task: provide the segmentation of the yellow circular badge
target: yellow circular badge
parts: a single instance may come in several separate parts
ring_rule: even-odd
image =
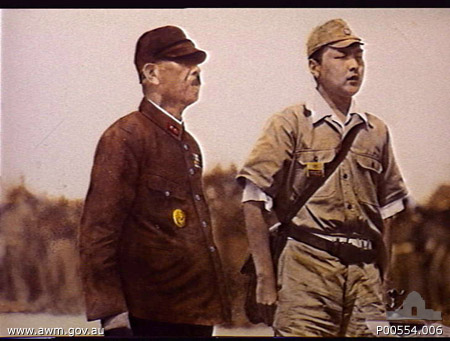
[[[180,228],[184,227],[186,224],[186,215],[184,211],[180,209],[175,209],[173,212],[172,217],[173,215],[173,220],[176,226],[177,226]]]

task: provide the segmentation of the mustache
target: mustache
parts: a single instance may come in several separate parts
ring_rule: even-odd
[[[201,85],[201,80],[200,75],[197,75],[195,79],[193,80],[192,85],[195,86]]]

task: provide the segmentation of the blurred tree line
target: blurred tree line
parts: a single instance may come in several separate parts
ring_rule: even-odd
[[[82,201],[48,197],[31,193],[23,184],[8,191],[0,208],[0,312],[44,312],[56,314],[81,314],[85,310],[78,270],[77,230],[82,208]],[[394,240],[392,274],[395,287],[408,293],[414,290],[420,293],[427,303],[427,307],[442,312],[446,326],[450,324],[450,185],[441,185],[426,204],[405,212],[399,215],[393,234]],[[238,272],[248,254],[244,220],[240,202],[242,190],[235,180],[237,168],[233,165],[226,168],[218,166],[204,176],[204,188],[212,215],[215,239],[223,261],[233,302],[233,324],[237,326],[248,325],[243,308],[246,278]]]

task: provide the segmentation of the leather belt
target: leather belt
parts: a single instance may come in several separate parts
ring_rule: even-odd
[[[321,238],[323,238],[333,242],[348,243],[353,245],[361,249],[369,250],[373,249],[372,244],[373,243],[369,240],[357,238],[351,238],[339,236],[333,236],[320,234],[312,233],[315,235]]]
[[[372,242],[368,240],[353,238],[330,236],[319,236],[310,232],[304,231],[294,226],[289,226],[287,229],[287,236],[296,240],[307,244],[323,251],[325,251],[334,256],[339,258],[342,263],[347,265],[351,264],[368,263],[374,263],[377,258],[376,250],[372,246]],[[361,248],[352,244],[355,243],[366,246],[365,248]]]

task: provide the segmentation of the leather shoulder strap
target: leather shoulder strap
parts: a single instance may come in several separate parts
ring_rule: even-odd
[[[347,134],[342,141],[338,152],[332,161],[328,165],[325,169],[325,175],[322,177],[312,178],[311,181],[308,181],[307,186],[303,189],[302,194],[291,204],[289,209],[286,215],[280,220],[284,224],[288,224],[301,208],[309,199],[324,183],[333,173],[339,165],[346,157],[350,148],[354,141],[358,133],[364,125],[360,124],[353,128]]]

